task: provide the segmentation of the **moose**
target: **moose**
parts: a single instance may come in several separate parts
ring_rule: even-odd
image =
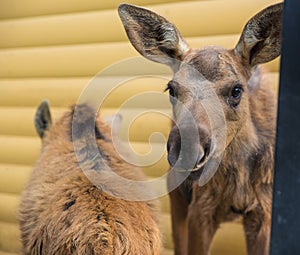
[[[26,187],[22,195],[19,210],[19,219],[24,255],[56,255],[87,254],[101,255],[142,254],[161,254],[161,237],[159,225],[159,206],[156,200],[146,201],[129,201],[113,195],[117,192],[127,193],[128,187],[118,186],[109,178],[103,177],[103,161],[115,172],[125,178],[139,181],[146,179],[141,170],[125,162],[115,150],[112,141],[113,130],[98,116],[95,122],[95,111],[87,104],[72,106],[53,126],[48,101],[43,101],[38,108],[35,118],[35,124],[37,132],[42,139],[42,148]],[[84,137],[95,137],[99,157],[91,159],[89,145]],[[79,139],[82,143],[78,159],[75,154],[73,139]],[[77,160],[83,161],[87,167],[84,172]],[[89,124],[95,123],[93,130],[88,129]],[[72,135],[76,126],[80,128],[76,131],[77,136]],[[104,192],[109,189],[110,193]]]
[[[263,69],[258,65],[271,61],[280,55],[283,4],[279,3],[268,7],[258,13],[247,22],[235,47],[230,49],[214,46],[209,46],[199,49],[191,48],[174,25],[163,17],[147,9],[127,4],[120,5],[118,11],[128,37],[131,43],[140,54],[149,60],[168,65],[173,70],[173,76],[166,89],[169,93],[175,120],[169,135],[167,144],[168,160],[172,170],[179,173],[168,179],[168,186],[175,182],[180,183],[170,193],[173,237],[176,255],[208,255],[214,234],[222,222],[242,219],[245,234],[248,255],[268,255],[269,248],[272,196],[275,136],[276,132],[276,102],[272,89],[263,82]],[[214,98],[209,111],[203,102],[209,102],[211,98]],[[219,122],[215,116],[222,115],[224,119],[223,126]],[[210,177],[204,182],[199,182],[203,174]],[[182,173],[187,175],[183,182],[178,182]],[[225,129],[223,138],[219,135],[221,128]]]

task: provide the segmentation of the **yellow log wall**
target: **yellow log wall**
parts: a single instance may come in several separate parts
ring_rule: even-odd
[[[32,0],[23,1],[13,0],[0,0],[0,7],[0,170],[0,255],[20,254],[21,250],[20,237],[16,216],[20,195],[39,152],[40,142],[34,130],[33,120],[36,107],[45,97],[50,100],[54,119],[58,118],[70,103],[75,103],[86,86],[93,80],[95,75],[105,68],[119,61],[139,56],[127,40],[116,10],[118,4],[125,1],[94,0],[84,1],[50,0],[46,1]],[[245,23],[257,11],[279,0],[196,0],[192,1],[172,0],[128,0],[127,2],[148,7],[160,13],[175,23],[192,47],[200,47],[213,44],[233,48]],[[168,170],[168,164],[166,159],[164,139],[168,136],[171,111],[167,96],[158,102],[152,94],[122,108],[123,122],[120,137],[124,139],[128,137],[134,149],[138,152],[144,154],[150,151],[149,141],[152,142],[153,151],[163,151],[162,155],[153,154],[157,159],[155,164],[142,168],[151,179],[160,176]],[[126,65],[122,70],[113,69],[96,79],[99,84],[105,84],[128,80],[133,76],[139,77],[121,85],[111,93],[102,105],[101,114],[105,116],[118,112],[123,103],[128,99],[145,92],[162,93],[170,76],[168,68],[155,64],[145,66],[141,64]],[[221,226],[213,243],[212,254],[245,254],[245,243],[242,231],[242,226],[238,223],[229,223]],[[169,201],[167,195],[161,199],[163,213],[162,224],[165,248],[163,254],[172,254],[172,247]],[[264,66],[271,72],[266,77],[277,93],[279,63],[277,59]],[[155,132],[159,132],[163,135],[157,140],[150,136]],[[134,119],[127,134],[125,127]],[[138,115],[148,110],[145,105],[151,109],[149,113]],[[143,74],[154,76],[144,78]],[[96,92],[101,93],[101,85]]]

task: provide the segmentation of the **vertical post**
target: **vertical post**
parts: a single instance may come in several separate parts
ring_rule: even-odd
[[[274,187],[273,194],[273,206],[270,255],[293,255],[300,254],[300,0],[286,0],[284,4],[282,43],[282,49],[279,97],[277,129],[277,139],[276,146]]]

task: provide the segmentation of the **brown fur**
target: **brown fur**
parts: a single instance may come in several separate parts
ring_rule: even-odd
[[[55,255],[88,254],[108,255],[115,254],[160,254],[161,244],[158,222],[158,207],[156,201],[141,202],[127,201],[105,193],[100,189],[102,185],[114,192],[115,188],[120,192],[127,193],[127,187],[115,187],[113,183],[96,175],[96,171],[101,171],[101,167],[92,164],[87,172],[91,178],[94,174],[98,187],[91,183],[79,166],[74,151],[71,135],[73,108],[45,133],[40,155],[38,159],[22,196],[19,212],[19,217],[23,247],[23,254]],[[145,178],[140,169],[134,167],[123,161],[113,147],[110,128],[98,118],[96,122],[97,129],[101,134],[97,142],[101,154],[106,163],[118,174],[131,180],[144,180]],[[82,105],[80,109],[85,123],[89,117],[93,118],[89,107]]]
[[[120,5],[119,13],[131,43],[144,56],[152,60],[169,65],[174,70],[174,75],[167,88],[170,93],[176,125],[172,127],[168,141],[168,158],[171,166],[176,170],[193,171],[182,184],[170,193],[175,254],[180,255],[209,255],[210,244],[216,231],[221,223],[242,218],[247,242],[248,255],[268,255],[269,247],[272,195],[276,112],[276,105],[272,91],[262,80],[261,70],[257,65],[271,60],[280,55],[282,4],[277,4],[265,9],[256,15],[247,23],[236,47],[230,50],[219,47],[206,47],[202,49],[193,49],[189,47],[173,24],[151,11],[131,5]],[[221,126],[211,126],[209,118],[215,119],[220,111],[224,112],[226,131],[224,153],[215,175],[203,186],[199,186],[198,180],[206,164],[216,158],[214,148],[222,146],[217,140]],[[201,101],[212,101],[210,91],[214,91],[219,104],[212,105],[216,113],[209,117]],[[187,112],[182,105],[191,113],[197,125],[196,129],[199,139],[195,135]],[[168,180],[170,186],[178,182],[179,173]],[[188,142],[184,151],[180,134],[185,134],[184,140]],[[236,88],[241,90],[238,98],[233,96]],[[193,160],[193,154],[199,157]]]

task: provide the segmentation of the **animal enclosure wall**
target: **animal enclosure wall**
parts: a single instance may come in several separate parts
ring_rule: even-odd
[[[128,41],[118,16],[116,8],[121,1],[74,1],[58,0],[46,1],[30,0],[26,1],[2,0],[0,4],[0,164],[0,254],[19,254],[21,250],[20,239],[16,216],[20,195],[33,165],[39,153],[40,141],[34,130],[33,119],[37,105],[46,97],[50,102],[55,120],[70,103],[74,103],[92,78],[100,71],[118,62],[138,55]],[[146,154],[150,151],[149,138],[153,132],[161,132],[166,139],[170,128],[170,106],[165,100],[152,102],[151,95],[123,108],[122,104],[128,99],[145,92],[163,93],[170,73],[165,67],[155,65],[147,66],[137,64],[133,67],[126,66],[121,70],[113,69],[98,78],[99,85],[114,82],[125,81],[135,76],[139,77],[123,84],[111,93],[102,106],[101,113],[105,116],[115,113],[122,107],[123,121],[120,137],[124,139],[128,136],[133,148],[140,154]],[[126,2],[148,7],[174,22],[192,47],[200,47],[214,44],[230,48],[234,47],[247,20],[264,7],[279,1],[276,0],[209,0],[205,1],[157,0],[130,0]],[[244,254],[244,239],[242,233],[242,227],[239,223],[223,224],[214,241],[212,254]],[[162,155],[153,153],[153,163],[142,167],[150,179],[160,176],[168,170],[164,139],[150,139],[153,151],[163,151]],[[161,197],[162,210],[162,227],[164,239],[164,254],[171,254],[173,246],[171,236],[170,214],[168,197]],[[276,93],[278,82],[278,59],[266,65],[266,69],[270,72],[266,76]],[[142,74],[153,75],[146,77]],[[97,92],[101,93],[101,86]]]

